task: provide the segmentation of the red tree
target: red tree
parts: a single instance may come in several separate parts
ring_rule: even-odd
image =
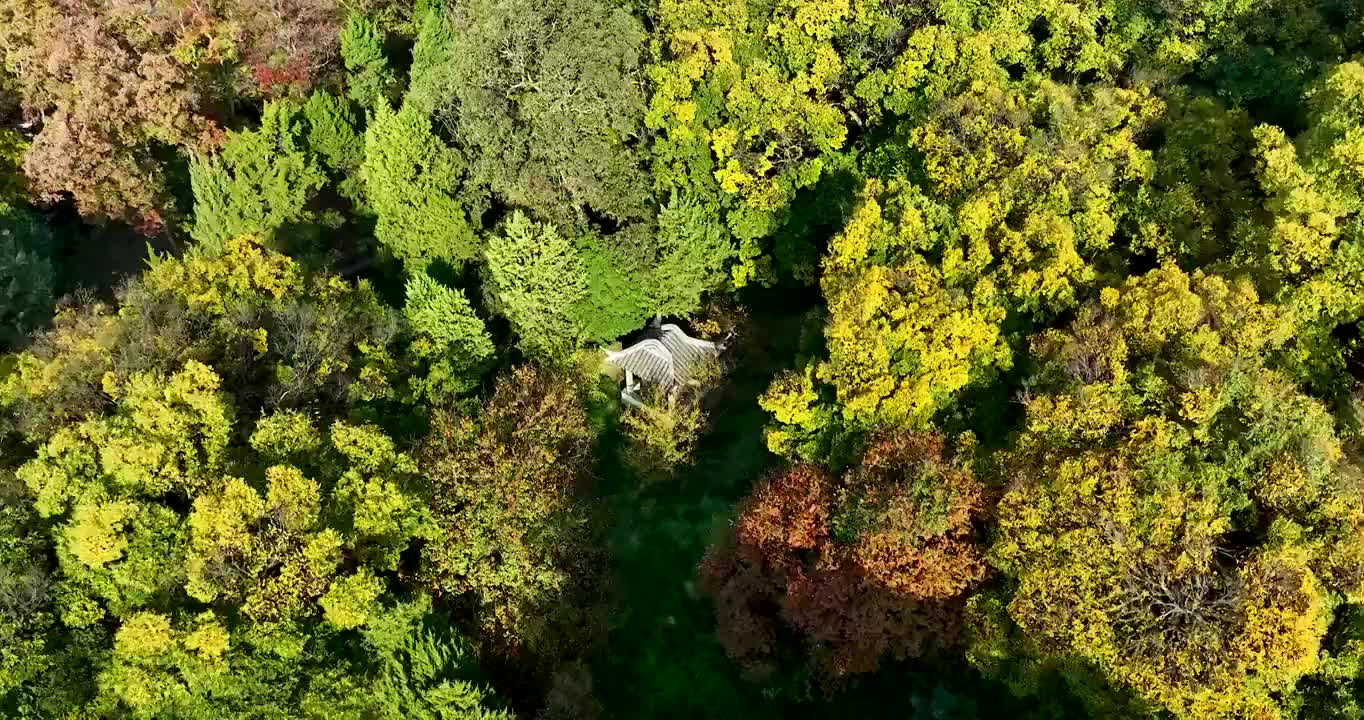
[[[982,506],[983,488],[967,467],[945,460],[942,439],[931,435],[898,434],[873,444],[860,463],[839,482],[812,465],[799,465],[773,474],[742,504],[731,542],[711,549],[699,568],[700,585],[715,601],[720,640],[729,655],[758,677],[772,672],[783,625],[807,642],[813,660],[829,679],[875,670],[884,656],[914,657],[935,646],[956,642],[961,594],[984,574],[984,565],[973,538],[972,520]]]

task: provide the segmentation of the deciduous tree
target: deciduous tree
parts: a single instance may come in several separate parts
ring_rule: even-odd
[[[581,497],[590,476],[591,435],[579,390],[566,376],[525,365],[500,378],[492,397],[475,417],[439,413],[433,418],[431,435],[422,453],[423,470],[431,486],[432,508],[439,532],[425,547],[426,576],[438,594],[469,599],[490,642],[504,652],[530,651],[542,657],[555,658],[585,636],[583,600],[596,563]]]
[[[640,151],[644,97],[640,75],[642,28],[625,8],[599,0],[465,0],[432,7],[418,37],[409,102],[434,113],[469,160],[471,181],[491,189],[509,204],[525,208],[540,218],[563,224],[585,220],[588,209],[621,222],[648,218],[650,193]]]
[[[995,565],[1018,582],[1008,609],[1019,625],[1051,647],[1094,663],[1112,679],[1182,718],[1275,717],[1300,678],[1314,670],[1331,614],[1330,594],[1359,595],[1360,490],[1327,410],[1263,361],[1291,335],[1291,317],[1259,301],[1250,283],[1165,267],[1109,289],[1067,329],[1047,332],[1033,341],[1041,367],[1024,391],[1028,423],[1005,467],[1012,482],[999,510],[1000,535],[990,554]]]
[[[711,549],[699,570],[704,589],[715,599],[721,640],[730,656],[758,675],[772,671],[782,651],[780,624],[794,628],[809,646],[812,659],[829,679],[875,670],[885,656],[918,656],[936,645],[955,642],[960,598],[967,587],[984,576],[984,563],[972,536],[972,521],[981,509],[984,488],[962,461],[947,456],[941,437],[900,433],[874,442],[860,463],[839,482],[815,466],[801,465],[773,474],[741,506],[733,540]]]

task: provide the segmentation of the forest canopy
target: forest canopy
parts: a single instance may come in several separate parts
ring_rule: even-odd
[[[0,0],[0,716],[11,718],[551,720],[766,718],[1350,720],[1364,716],[1364,6],[1356,0],[274,0]]]

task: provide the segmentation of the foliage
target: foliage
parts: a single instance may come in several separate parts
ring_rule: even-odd
[[[956,642],[960,595],[984,574],[984,563],[972,537],[972,521],[981,509],[983,488],[968,467],[945,455],[941,437],[900,434],[873,443],[860,463],[839,482],[814,466],[800,465],[772,474],[741,507],[732,541],[713,548],[699,567],[703,588],[715,599],[721,640],[729,654],[757,674],[771,674],[780,650],[779,621],[797,631],[809,645],[812,659],[828,679],[873,671],[884,656],[918,656],[934,645]]]
[[[302,121],[306,129],[306,145],[326,169],[339,194],[360,208],[364,206],[364,186],[358,172],[364,159],[364,137],[358,130],[359,124],[351,105],[344,99],[325,91],[318,91],[309,96],[301,108]]]
[[[219,154],[197,159],[191,164],[190,177],[195,200],[194,223],[191,234],[197,243],[219,248],[229,239],[244,235],[269,236],[289,225],[307,222],[312,216],[307,207],[313,195],[325,184],[326,176],[316,160],[305,149],[303,128],[296,118],[296,110],[287,103],[273,102],[266,105],[259,129],[229,134]]]
[[[205,252],[156,262],[138,282],[130,283],[120,296],[117,311],[100,303],[60,312],[54,330],[37,337],[32,348],[17,358],[14,372],[5,378],[0,403],[9,406],[18,428],[30,442],[41,442],[66,424],[78,422],[106,409],[115,398],[109,393],[138,373],[172,374],[191,361],[207,364],[238,391],[235,399],[246,417],[256,416],[262,408],[301,407],[314,402],[342,406],[388,396],[394,392],[389,375],[396,363],[390,352],[397,330],[392,312],[383,307],[366,283],[350,284],[332,276],[305,277],[295,262],[248,237],[230,241],[222,255]]]
[[[365,159],[361,171],[365,179],[367,195],[378,218],[375,236],[393,255],[420,268],[433,259],[457,264],[478,256],[478,243],[468,215],[451,190],[458,188],[465,171],[460,158],[434,135],[428,118],[408,105],[396,112],[381,102],[376,107],[365,133]]]
[[[482,370],[493,358],[495,349],[483,323],[476,315],[462,292],[443,286],[424,272],[408,276],[404,314],[417,337],[411,349],[412,354],[430,361],[430,374],[423,383],[425,392],[435,397],[465,392],[475,385]]]
[[[27,337],[29,332],[46,323],[52,312],[54,277],[52,257],[54,251],[52,234],[49,228],[29,211],[0,202],[0,347],[15,346]]]
[[[1026,397],[1028,424],[1006,463],[1014,484],[1000,504],[1000,535],[990,554],[995,565],[1019,581],[1008,610],[1024,629],[1097,665],[1114,680],[1181,717],[1212,718],[1281,713],[1280,699],[1317,666],[1320,645],[1330,620],[1331,592],[1357,598],[1358,489],[1329,416],[1320,403],[1302,394],[1285,376],[1263,365],[1264,355],[1285,341],[1283,316],[1259,302],[1249,283],[1165,267],[1109,289],[1066,330],[1050,330],[1033,340],[1042,362]]]
[[[534,222],[518,211],[513,213],[500,234],[489,238],[484,254],[488,276],[488,288],[500,313],[507,317],[518,336],[521,347],[531,355],[548,360],[560,359],[576,347],[583,334],[579,320],[573,312],[577,304],[584,299],[587,291],[581,260],[572,242],[557,231],[552,225]]]
[[[622,8],[600,0],[463,0],[443,10],[437,3],[424,20],[414,53],[413,83],[407,99],[425,111],[432,111],[469,159],[471,180],[540,218],[561,224],[584,219],[588,209],[622,222],[647,217],[649,194],[640,154],[633,141],[640,136],[644,102],[639,79],[642,32],[639,22]]]
[[[655,147],[656,176],[661,187],[713,198],[728,205],[728,226],[741,241],[734,279],[736,285],[769,278],[770,264],[757,240],[771,234],[798,189],[812,186],[819,178],[824,164],[821,156],[841,149],[848,139],[848,119],[833,100],[847,73],[859,71],[859,59],[843,57],[838,48],[872,47],[893,35],[888,12],[870,5],[842,3],[781,3],[750,9],[744,4],[668,0],[659,4],[659,35],[669,55],[647,69],[655,88],[645,121],[661,135]]]
[[[187,7],[159,13],[149,6],[100,1],[78,6],[42,1],[6,3],[0,10],[0,50],[16,73],[26,110],[45,115],[44,125],[28,150],[24,171],[36,193],[48,196],[70,191],[85,216],[129,219],[149,227],[162,225],[170,205],[165,173],[156,161],[154,143],[164,143],[192,149],[210,149],[218,143],[218,122],[202,110],[220,96],[213,77],[232,61],[236,41],[229,26],[211,15],[195,18],[196,11]]]
[[[928,262],[923,254],[956,231],[942,208],[910,188],[894,184],[884,189],[875,180],[868,184],[862,206],[853,214],[843,233],[832,241],[821,284],[831,312],[825,331],[830,358],[815,370],[819,379],[834,386],[841,418],[852,425],[921,428],[963,388],[1011,365],[1011,352],[999,328],[1005,317],[1004,302],[991,280],[962,285],[948,272]],[[774,437],[774,449],[781,449],[784,435]],[[878,201],[884,191],[886,210]]]
[[[0,0],[0,351],[0,516],[0,716],[18,718],[308,719],[701,717],[1128,718],[1304,720],[1357,717],[1363,707],[1364,489],[1364,6],[1356,0],[344,0]],[[722,380],[648,389],[639,408],[600,367],[602,348],[628,344],[659,314],[725,343]]]
[[[525,649],[550,658],[572,646],[574,636],[584,634],[582,600],[595,564],[582,497],[590,472],[591,435],[580,391],[571,378],[527,364],[501,377],[491,398],[473,418],[439,411],[432,419],[432,433],[423,451],[423,466],[431,489],[431,507],[439,533],[422,551],[428,580],[437,593],[468,597],[488,638],[505,652]]]
[[[375,693],[385,711],[384,717],[423,720],[513,720],[513,714],[499,708],[491,693],[483,687],[473,662],[473,652],[465,640],[431,611],[429,598],[421,595],[415,603],[397,606],[375,618],[364,632],[367,644],[374,649],[379,658],[380,673]]]
[[[632,408],[621,417],[621,429],[625,442],[621,449],[622,462],[643,480],[662,479],[687,470],[692,462],[697,442],[706,429],[708,410],[705,402],[718,388],[725,370],[721,362],[713,361],[691,369],[686,384],[673,390],[651,387],[638,407]]]
[[[13,130],[5,129],[0,131],[0,203],[13,204],[23,200],[27,193],[27,181],[22,172],[23,157],[29,144],[20,133]]]
[[[375,21],[365,15],[352,12],[340,32],[340,51],[349,76],[348,81],[350,97],[364,108],[370,109],[393,97],[398,80],[384,54],[385,37],[383,31]]]

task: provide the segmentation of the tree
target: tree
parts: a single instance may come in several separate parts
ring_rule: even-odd
[[[99,307],[68,312],[6,371],[0,406],[31,452],[6,434],[6,458],[26,459],[14,474],[22,485],[21,499],[0,509],[0,630],[9,640],[0,656],[0,705],[23,717],[95,712],[136,717],[284,717],[279,712],[302,717],[406,717],[422,708],[470,717],[504,717],[487,702],[487,692],[441,649],[422,666],[406,665],[404,641],[394,634],[384,656],[360,647],[355,631],[387,626],[408,550],[437,532],[416,460],[367,417],[366,399],[396,399],[387,383],[392,328],[368,288],[325,277],[307,278],[290,259],[240,238],[216,253],[202,250],[158,261],[121,293],[118,314]],[[359,692],[383,676],[384,695]],[[25,607],[22,622],[5,614]],[[38,558],[54,558],[51,572]]]
[[[1359,595],[1359,489],[1328,412],[1264,360],[1292,335],[1292,318],[1259,301],[1250,283],[1165,267],[1105,290],[1067,329],[1047,331],[1032,341],[1041,363],[1025,389],[1027,426],[1003,465],[1012,482],[999,510],[999,536],[990,552],[992,563],[1017,583],[1008,607],[1012,618],[1046,647],[1092,662],[1114,681],[1179,717],[1214,718],[1280,714],[1299,679],[1316,670],[1321,642],[1331,620],[1332,592],[1350,599]]]
[[[358,209],[365,207],[364,184],[359,172],[364,159],[364,138],[351,104],[347,100],[325,91],[317,91],[308,97],[301,110],[302,120],[306,129],[306,145],[326,169],[339,195],[348,200]]]
[[[326,176],[316,158],[306,149],[304,128],[297,118],[297,111],[291,104],[276,101],[266,105],[259,129],[229,133],[220,153],[212,156],[197,158],[191,163],[190,176],[195,199],[194,220],[191,235],[199,243],[218,248],[229,239],[245,235],[269,237],[290,225],[306,222],[312,218],[307,206],[314,195],[326,183]]]
[[[14,372],[4,379],[0,405],[8,406],[19,430],[29,442],[40,443],[62,427],[102,413],[113,401],[105,387],[125,383],[135,373],[173,374],[191,360],[207,364],[235,391],[234,401],[245,418],[259,415],[262,410],[303,407],[316,402],[335,409],[396,394],[398,322],[366,283],[351,284],[330,276],[305,277],[298,265],[280,253],[265,249],[252,237],[230,240],[222,253],[191,251],[184,258],[156,260],[139,281],[128,284],[116,309],[98,303],[60,312],[53,330],[37,337],[31,349],[17,357]]]
[[[52,263],[53,243],[52,233],[41,220],[25,209],[9,206],[0,201],[0,347],[15,346],[27,338],[28,334],[48,321],[53,312],[53,296],[54,274]]]
[[[422,594],[415,602],[399,605],[374,619],[364,633],[367,644],[377,652],[379,672],[376,696],[386,718],[411,718],[419,720],[513,720],[513,714],[499,708],[499,704],[477,674],[473,649],[462,636],[439,615],[432,612],[429,598]]]
[[[675,197],[659,211],[656,228],[637,223],[604,237],[594,233],[579,234],[575,243],[586,280],[586,292],[572,310],[586,338],[609,342],[639,328],[654,315],[690,317],[700,309],[706,294],[722,290],[727,284],[726,268],[735,251],[715,208],[693,198]]]
[[[272,0],[266,3],[238,0],[230,0],[224,4],[224,16],[234,23],[242,41],[240,61],[249,69],[258,88],[267,97],[305,94],[320,80],[324,80],[335,63],[342,20],[342,4],[329,0]]]
[[[133,717],[244,718],[252,717],[361,720],[365,718],[452,718],[456,720],[511,720],[479,676],[467,645],[443,616],[432,611],[429,597],[421,596],[377,611],[366,627],[346,640],[321,630],[306,635],[297,628],[230,629],[223,618],[210,611],[180,619],[156,613],[142,613],[121,626],[116,633],[111,661],[99,678],[123,714]]]
[[[414,355],[427,359],[430,364],[429,376],[421,382],[424,392],[434,398],[463,393],[473,388],[482,372],[493,359],[496,350],[482,320],[478,318],[462,292],[442,285],[423,272],[409,276],[406,287],[405,317],[418,337],[410,350]]]
[[[52,569],[46,554],[46,528],[26,502],[22,486],[17,483],[11,469],[0,470],[0,709],[9,706],[8,699],[14,690],[39,681],[43,674],[52,671],[63,640],[58,634],[52,587]]]
[[[1358,106],[1364,95],[1364,63],[1342,63],[1323,76],[1309,98],[1310,125],[1294,145],[1279,128],[1263,125],[1254,130],[1258,180],[1273,222],[1251,227],[1240,251],[1239,264],[1257,272],[1271,288],[1290,281],[1288,292],[1300,296],[1294,303],[1332,318],[1356,317],[1360,311],[1346,288],[1359,280],[1348,260],[1355,254],[1364,219],[1364,164],[1357,159],[1364,148],[1364,113]]]
[[[942,253],[942,268],[950,283],[988,279],[1008,298],[1008,306],[1021,312],[1054,311],[1074,306],[1078,292],[1096,280],[1096,260],[1111,249],[1112,239],[1132,204],[1127,195],[1146,182],[1151,175],[1151,157],[1135,140],[1163,106],[1147,90],[1102,87],[1085,94],[1047,81],[1016,83],[981,83],[939,105],[912,134],[912,146],[924,155],[925,194],[952,206],[956,232],[942,235],[924,249]]]
[[[918,656],[934,645],[955,643],[961,593],[984,576],[984,562],[972,538],[972,522],[981,509],[984,488],[965,464],[946,455],[943,440],[937,436],[900,434],[884,437],[871,446],[861,462],[839,482],[815,466],[801,465],[772,474],[741,507],[732,540],[712,548],[699,568],[702,588],[715,599],[721,641],[729,655],[757,676],[771,674],[781,657],[779,622],[798,632],[810,648],[811,659],[828,680],[873,671],[884,656]]]
[[[688,316],[700,308],[703,294],[725,287],[725,269],[735,253],[732,240],[720,221],[718,209],[689,196],[676,196],[659,211],[656,254],[649,261],[649,271],[643,285],[648,290],[655,313],[672,316]]]
[[[465,0],[444,7],[435,4],[423,21],[414,53],[413,78],[407,101],[434,114],[469,159],[470,180],[543,219],[562,224],[584,221],[589,210],[622,222],[646,218],[649,212],[649,190],[637,141],[641,138],[644,101],[639,74],[642,27],[625,9],[597,0]]]
[[[28,193],[28,183],[22,172],[23,158],[28,148],[29,144],[20,133],[9,129],[0,130],[0,203],[12,204],[24,200]],[[4,114],[0,109],[0,117]]]
[[[508,654],[526,650],[543,659],[559,656],[584,635],[583,594],[594,573],[595,561],[581,495],[590,476],[591,433],[580,392],[571,379],[533,366],[522,366],[499,379],[493,395],[472,418],[438,411],[432,419],[432,432],[422,452],[422,465],[430,486],[431,506],[439,532],[424,548],[425,577],[436,593],[469,600],[492,647]]]
[[[775,452],[814,459],[814,447],[827,445],[838,424],[864,430],[878,427],[924,429],[935,413],[950,405],[959,391],[1011,366],[1012,354],[1001,327],[1007,312],[1006,301],[992,281],[952,277],[949,263],[932,263],[928,255],[933,247],[957,233],[949,211],[904,183],[868,182],[861,203],[842,232],[831,242],[821,283],[830,313],[825,329],[828,357],[804,375],[792,375],[774,384],[762,401],[779,423],[769,434],[769,445]],[[814,381],[833,387],[836,405],[827,408]]]
[[[707,398],[721,386],[726,369],[720,360],[709,359],[690,368],[686,382],[675,388],[649,387],[639,406],[626,409],[621,418],[621,428],[624,440],[621,450],[621,461],[641,479],[647,481],[674,477],[688,470],[694,460],[696,446],[709,421],[711,412],[706,406]]]
[[[385,34],[377,23],[363,14],[351,12],[340,32],[340,50],[347,71],[350,98],[367,110],[375,108],[378,104],[393,99],[398,81],[384,54]]]
[[[0,50],[16,68],[25,110],[43,117],[42,129],[26,153],[25,172],[36,194],[51,197],[70,191],[84,216],[127,219],[150,229],[160,229],[171,211],[170,197],[154,146],[157,142],[190,149],[207,150],[216,146],[221,137],[216,120],[207,111],[221,96],[214,77],[229,64],[230,29],[221,19],[188,7],[162,13],[139,7],[101,1],[78,7],[44,1],[29,3],[7,3],[0,11]]]
[[[478,256],[479,245],[469,216],[455,194],[464,176],[464,167],[458,155],[443,144],[432,131],[429,118],[407,105],[395,112],[383,102],[376,106],[365,135],[365,160],[361,170],[365,180],[367,194],[378,219],[375,236],[395,256],[421,269],[433,259],[458,264]]]
[[[727,209],[727,225],[740,242],[732,279],[737,286],[771,279],[770,260],[759,240],[772,234],[798,189],[810,187],[821,177],[825,155],[841,150],[848,139],[848,118],[832,99],[861,68],[855,49],[846,58],[837,47],[848,39],[847,47],[876,47],[891,36],[890,13],[868,6],[831,3],[778,3],[751,15],[742,4],[714,4],[685,0],[659,5],[659,36],[666,53],[646,70],[654,87],[646,117],[647,125],[660,134],[654,150],[655,174],[661,188],[710,198]]]
[[[499,312],[507,317],[518,336],[521,347],[531,354],[549,360],[560,359],[577,347],[583,336],[582,325],[573,311],[587,295],[587,284],[580,257],[571,241],[560,234],[552,225],[534,222],[518,211],[513,213],[500,234],[489,238],[484,254],[488,277],[488,288]]]

